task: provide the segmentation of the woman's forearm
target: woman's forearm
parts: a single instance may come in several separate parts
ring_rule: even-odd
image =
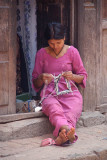
[[[66,78],[68,80],[72,80],[77,83],[80,84],[83,82],[84,76],[82,75],[73,74],[72,71],[65,71],[67,72],[63,72],[62,75],[62,77],[63,75],[65,79]]]
[[[72,79],[74,81],[79,84],[81,84],[83,82],[84,76],[83,75],[79,75],[73,74]]]

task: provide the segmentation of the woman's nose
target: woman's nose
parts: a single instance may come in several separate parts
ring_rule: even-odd
[[[56,43],[55,45],[54,43],[54,49],[58,48],[57,47]]]

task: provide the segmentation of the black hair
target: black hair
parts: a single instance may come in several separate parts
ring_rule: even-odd
[[[65,36],[65,28],[61,23],[51,22],[53,23],[48,23],[46,28],[45,31],[44,35],[46,40],[55,39],[63,39]]]

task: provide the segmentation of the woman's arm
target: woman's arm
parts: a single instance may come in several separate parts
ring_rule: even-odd
[[[67,71],[66,74],[65,74],[67,78],[68,79],[72,80],[84,88],[85,88],[86,85],[87,73],[85,69],[81,58],[79,53],[77,49],[73,47],[71,47],[71,53],[70,51],[71,55],[71,61],[72,69],[70,72],[69,70],[67,74]]]

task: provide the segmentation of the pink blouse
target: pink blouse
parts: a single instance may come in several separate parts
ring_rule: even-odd
[[[79,85],[81,85],[84,89],[86,85],[87,74],[82,61],[79,53],[77,49],[72,46],[70,46],[66,53],[62,56],[56,59],[56,58],[47,53],[46,49],[44,48],[42,48],[37,52],[35,60],[35,64],[34,69],[32,75],[32,81],[37,78],[40,74],[44,73],[48,73],[52,74],[56,76],[63,72],[67,71],[71,71],[75,74],[79,75],[83,75],[84,77],[83,83]],[[60,82],[61,82],[59,87],[60,87],[61,90],[64,90],[66,87],[64,78],[61,78]],[[47,89],[48,93],[52,91],[54,87],[54,83],[53,81],[48,85]],[[32,86],[35,90],[36,91],[40,90],[36,88],[35,88],[32,82]],[[75,88],[76,87],[72,86],[72,82],[71,84],[71,88],[74,87],[75,90]]]

